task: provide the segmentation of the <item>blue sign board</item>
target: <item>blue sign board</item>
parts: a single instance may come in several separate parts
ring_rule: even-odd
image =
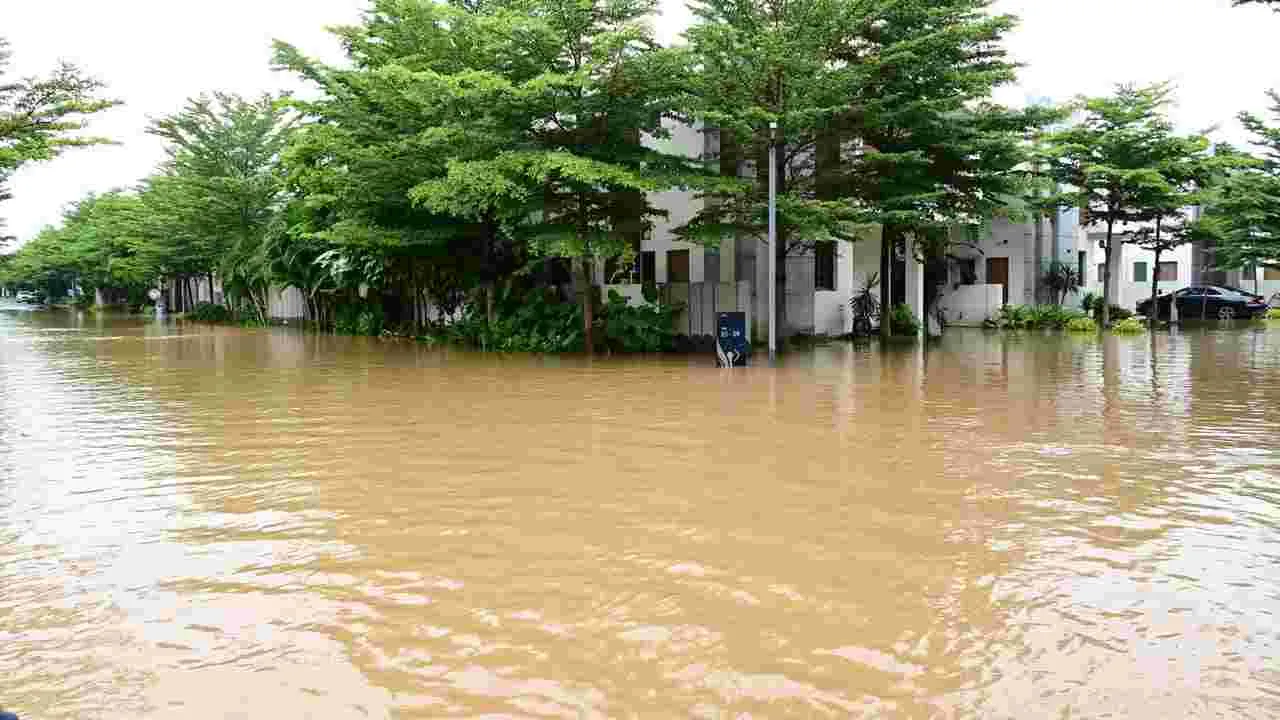
[[[719,312],[717,316],[717,364],[722,367],[734,367],[745,366],[750,349],[750,344],[746,329],[746,314],[742,312]]]

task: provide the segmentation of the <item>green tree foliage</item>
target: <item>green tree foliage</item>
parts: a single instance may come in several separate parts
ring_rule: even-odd
[[[293,123],[269,96],[250,101],[234,95],[218,94],[191,100],[182,111],[154,122],[149,131],[167,141],[168,159],[160,174],[149,179],[143,199],[148,211],[144,230],[150,239],[146,252],[150,262],[164,275],[177,278],[218,273],[230,300],[246,302],[261,321],[266,319],[268,288],[272,280],[272,251],[279,251],[279,238],[285,233],[282,216],[286,201],[284,180],[278,164]]]
[[[144,239],[138,234],[139,220],[144,211],[140,198],[135,194],[117,191],[85,198],[71,205],[65,212],[61,226],[46,228],[14,254],[7,270],[6,284],[21,284],[39,288],[52,298],[64,295],[72,288],[78,288],[89,296],[99,289],[107,298],[118,298],[122,294],[132,301],[139,303],[153,274],[142,253]]]
[[[692,237],[763,232],[770,120],[778,122],[779,264],[789,253],[809,251],[815,241],[857,239],[859,227],[882,225],[886,279],[894,241],[909,234],[918,241],[918,255],[938,254],[951,238],[950,229],[955,223],[975,225],[1018,187],[1024,135],[1052,114],[1039,109],[1016,113],[986,102],[993,88],[1013,80],[1015,68],[998,44],[1014,23],[1012,16],[991,14],[988,0],[902,1],[802,0],[798,2],[703,0],[693,6],[699,21],[687,34],[700,73],[696,76],[689,114],[721,129],[721,173],[736,177],[740,161],[754,161],[756,183],[750,191],[716,195],[685,232]],[[887,308],[892,288],[882,282],[882,305]]]
[[[466,6],[381,0],[359,27],[341,28],[354,69],[342,70],[317,65],[284,44],[277,48],[278,62],[320,83],[327,97],[296,105],[312,122],[290,152],[292,176],[308,196],[316,233],[330,243],[413,257],[412,266],[441,264],[447,257],[463,261],[445,271],[479,280],[491,299],[496,279],[522,266],[529,255],[578,259],[584,283],[584,330],[589,346],[592,321],[591,285],[598,260],[631,250],[656,212],[645,193],[682,184],[692,169],[641,145],[642,134],[662,136],[661,120],[678,85],[678,54],[658,50],[642,18],[655,7],[639,0],[497,2]]]
[[[1166,84],[1144,87],[1120,86],[1112,96],[1080,99],[1074,108],[1084,116],[1071,126],[1046,135],[1040,159],[1049,177],[1063,190],[1054,199],[1058,204],[1083,208],[1089,221],[1105,224],[1102,325],[1110,323],[1111,260],[1115,248],[1126,240],[1115,231],[1129,224],[1150,221],[1179,206],[1179,190],[1191,169],[1179,166],[1191,153],[1198,157],[1208,149],[1203,137],[1190,140],[1176,136],[1165,112],[1172,92]]]
[[[83,134],[90,116],[117,105],[118,101],[102,98],[103,83],[86,76],[74,65],[63,63],[46,76],[14,78],[6,73],[11,57],[7,41],[0,37],[0,202],[11,197],[4,187],[13,173],[27,163],[54,159],[67,149],[108,143],[108,139]]]
[[[1270,126],[1262,117],[1249,113],[1240,114],[1241,123],[1254,135],[1253,145],[1256,149],[1257,161],[1250,166],[1235,168],[1209,197],[1205,205],[1204,221],[1199,228],[1204,238],[1213,244],[1215,265],[1225,269],[1242,269],[1255,267],[1261,264],[1280,265],[1280,93],[1271,90],[1268,94],[1272,102],[1270,111],[1276,124]]]

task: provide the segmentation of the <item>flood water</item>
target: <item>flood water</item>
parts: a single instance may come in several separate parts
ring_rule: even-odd
[[[1277,717],[1280,700],[1280,323],[1122,339],[952,332],[938,346],[885,353],[839,344],[788,357],[781,369],[716,370],[709,359],[595,359],[481,355],[395,342],[8,310],[0,311],[0,705],[30,720],[110,718],[822,718]]]

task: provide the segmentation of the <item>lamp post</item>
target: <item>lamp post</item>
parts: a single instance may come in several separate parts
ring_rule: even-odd
[[[776,364],[777,344],[776,312],[777,264],[776,191],[777,184],[776,141],[777,122],[769,122],[769,145],[768,160],[769,164],[768,181],[768,248],[769,254],[768,271],[768,324],[769,330],[768,345],[770,366]]]

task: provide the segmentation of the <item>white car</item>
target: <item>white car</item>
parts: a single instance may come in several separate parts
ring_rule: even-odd
[[[24,303],[36,303],[38,300],[38,296],[33,291],[19,291],[14,298],[19,302]]]

